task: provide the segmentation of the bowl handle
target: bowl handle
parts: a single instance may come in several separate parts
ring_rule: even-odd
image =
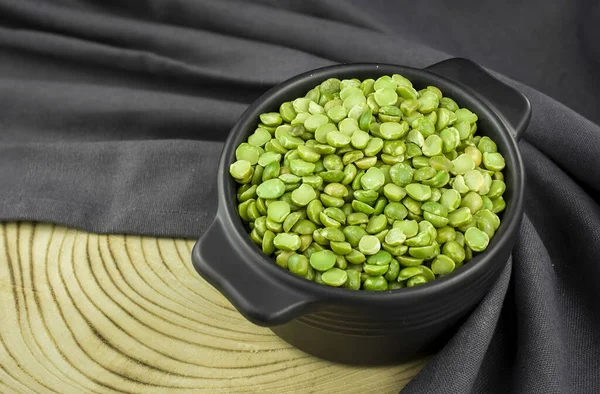
[[[257,264],[256,252],[252,250],[244,243],[237,244],[231,237],[233,229],[228,234],[218,216],[209,228],[194,246],[192,254],[192,261],[195,269],[203,278],[223,294],[244,317],[253,323],[262,326],[273,326],[286,323],[307,312],[313,301],[312,297],[293,287],[283,283]],[[273,269],[281,269],[273,264]]]
[[[487,72],[484,68],[470,60],[463,58],[452,58],[439,62],[424,69],[450,79],[463,85],[473,93],[495,108],[506,124],[513,131],[513,135],[518,141],[525,130],[529,122],[531,114],[531,106],[527,98],[522,94],[512,87],[502,82]]]

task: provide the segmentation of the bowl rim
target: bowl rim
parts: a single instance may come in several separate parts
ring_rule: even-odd
[[[254,269],[261,270],[263,275],[267,275],[280,281],[281,288],[293,290],[322,303],[351,302],[358,305],[377,303],[382,306],[397,305],[399,301],[412,302],[426,297],[436,297],[453,292],[459,287],[486,276],[493,273],[494,259],[511,241],[511,235],[515,235],[522,217],[525,183],[525,171],[523,161],[518,148],[516,139],[498,111],[476,92],[458,82],[424,69],[395,64],[362,62],[338,64],[311,70],[293,77],[271,88],[252,103],[236,121],[227,138],[220,157],[217,177],[218,207],[216,218],[227,231],[226,236],[234,237],[230,242],[238,247],[244,265],[254,264]],[[409,79],[415,75],[427,80],[430,84],[442,88],[447,96],[456,99],[457,94],[477,103],[484,111],[476,112],[480,119],[484,116],[494,127],[499,128],[505,143],[503,154],[505,158],[510,156],[510,165],[514,178],[511,199],[504,214],[501,227],[492,239],[485,252],[477,255],[473,259],[449,275],[416,287],[373,292],[332,287],[320,284],[297,276],[274,263],[273,259],[264,255],[251,240],[236,209],[234,188],[238,186],[230,177],[228,169],[242,134],[249,135],[256,127],[258,115],[272,110],[267,108],[274,97],[301,86],[307,91],[326,79],[334,77],[341,78],[340,74],[364,73],[366,72],[382,75],[403,74]],[[279,106],[284,101],[276,101]]]

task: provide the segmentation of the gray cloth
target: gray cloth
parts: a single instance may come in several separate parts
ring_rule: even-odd
[[[101,233],[112,232],[196,238],[205,230],[214,216],[216,200],[215,171],[222,144],[232,124],[245,108],[266,89],[295,74],[337,62],[368,61],[394,63],[423,67],[453,55],[465,55],[513,79],[504,78],[528,96],[534,106],[531,124],[520,144],[528,174],[526,213],[512,259],[500,279],[459,332],[403,391],[407,393],[600,393],[600,315],[599,311],[600,196],[600,127],[546,95],[552,96],[598,122],[599,90],[598,3],[562,1],[559,8],[538,0],[511,8],[510,2],[439,2],[435,8],[428,2],[399,4],[380,1],[230,1],[156,0],[152,1],[0,0],[0,219],[48,221]]]

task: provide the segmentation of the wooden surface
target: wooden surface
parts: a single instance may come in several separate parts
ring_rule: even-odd
[[[204,393],[266,392],[272,393],[396,393],[424,366],[424,361],[391,367],[366,368],[337,365],[306,355],[282,341],[267,329],[249,323],[215,290],[197,275],[189,261],[193,241],[113,235],[96,235],[46,224],[10,223],[0,225],[0,393]]]

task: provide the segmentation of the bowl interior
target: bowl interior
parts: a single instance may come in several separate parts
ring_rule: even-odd
[[[300,286],[332,300],[352,298],[356,301],[388,297],[419,297],[420,293],[441,291],[478,278],[494,264],[505,264],[493,258],[502,248],[512,247],[510,234],[515,232],[519,223],[523,194],[523,164],[514,139],[505,125],[494,111],[485,102],[457,83],[427,71],[402,66],[379,64],[351,64],[328,67],[297,76],[269,90],[247,109],[233,128],[221,156],[219,172],[219,214],[225,225],[234,229],[236,242],[244,244],[244,249],[252,250],[258,255],[252,257],[253,262],[261,265],[265,272],[293,286]],[[333,288],[300,278],[273,263],[251,240],[237,212],[236,190],[238,185],[230,178],[228,171],[229,166],[235,159],[235,148],[257,128],[259,114],[272,111],[278,112],[281,103],[303,96],[311,89],[330,77],[345,78],[372,78],[399,73],[409,79],[417,90],[433,84],[441,89],[444,95],[453,99],[462,107],[467,107],[479,116],[477,135],[487,135],[496,142],[506,161],[504,172],[507,189],[504,195],[507,205],[506,209],[502,214],[502,223],[486,250],[448,276],[433,281],[424,285],[390,291],[376,292],[353,291],[341,288]]]

